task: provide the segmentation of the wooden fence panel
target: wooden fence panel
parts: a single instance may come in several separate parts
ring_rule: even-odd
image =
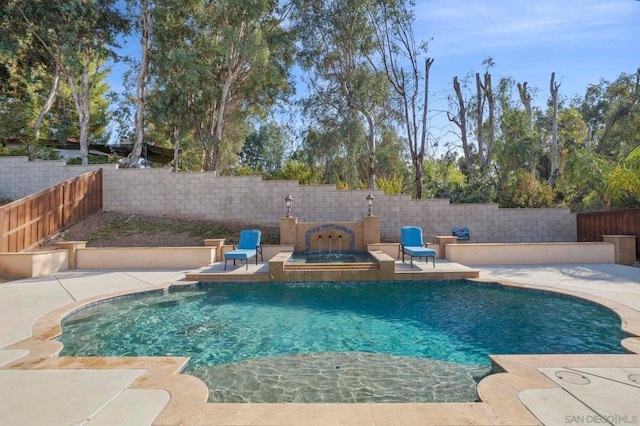
[[[640,259],[640,208],[623,210],[587,213],[582,213],[577,215],[577,238],[579,242],[597,242],[602,241],[602,235],[633,235],[637,236],[636,241],[636,259]]]
[[[0,207],[0,252],[18,252],[32,248],[45,239],[49,237],[89,215],[102,210],[102,170],[99,169],[65,181],[55,186]]]

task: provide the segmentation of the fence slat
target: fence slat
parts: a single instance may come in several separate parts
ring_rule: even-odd
[[[102,210],[102,170],[100,169],[82,175],[0,207],[0,252],[18,252],[32,248],[46,238],[50,237],[87,216]]]

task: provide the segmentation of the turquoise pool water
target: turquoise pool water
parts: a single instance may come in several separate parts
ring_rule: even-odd
[[[119,299],[81,310],[63,321],[63,355],[90,356],[191,356],[187,372],[203,379],[210,388],[210,401],[235,402],[419,402],[474,401],[477,381],[491,372],[488,354],[569,353],[624,353],[620,343],[624,336],[617,315],[597,305],[571,298],[499,286],[458,281],[448,282],[333,283],[209,283]]]
[[[324,252],[300,253],[294,252],[289,259],[287,263],[299,264],[322,263],[357,263],[368,262],[373,263],[377,261],[367,252],[356,252],[352,253],[332,252],[333,253]]]

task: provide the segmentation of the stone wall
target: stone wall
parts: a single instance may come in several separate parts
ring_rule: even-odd
[[[209,173],[173,173],[168,169],[118,169],[110,164],[103,169],[103,204],[105,210],[139,214],[200,218],[279,226],[279,218],[287,214],[283,198],[290,193],[294,199],[292,213],[301,222],[359,222],[367,213],[366,190],[341,191],[330,185],[301,186],[296,181],[264,181],[259,177],[216,177]],[[465,226],[471,229],[471,242],[576,242],[576,216],[567,209],[503,209],[494,204],[451,204],[445,199],[412,200],[408,195],[386,195],[381,191],[374,191],[373,214],[380,217],[381,241],[399,241],[400,227],[406,225],[422,226],[427,240],[432,241],[434,235],[450,235],[452,226]],[[29,162],[25,157],[0,157],[0,198],[17,199],[101,166],[65,166],[63,161],[41,161]]]

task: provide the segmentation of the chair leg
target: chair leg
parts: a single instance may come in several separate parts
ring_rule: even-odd
[[[227,267],[227,259],[225,258],[224,270],[226,271]]]

